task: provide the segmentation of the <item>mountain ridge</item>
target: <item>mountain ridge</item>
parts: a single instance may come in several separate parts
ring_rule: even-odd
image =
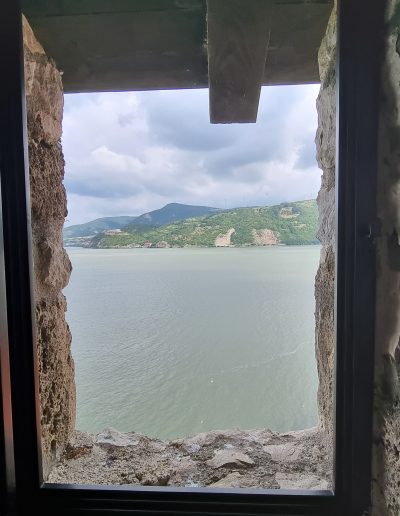
[[[65,227],[63,231],[64,240],[71,238],[90,237],[94,236],[105,231],[122,229],[131,224],[150,226],[159,226],[192,217],[205,215],[219,211],[219,208],[215,208],[206,206],[188,205],[180,203],[169,203],[161,208],[144,213],[138,216],[125,216],[105,217],[99,218],[80,224],[73,225]]]
[[[118,232],[100,233],[85,243],[84,247],[99,248],[169,247],[209,247],[289,245],[307,245],[320,243],[316,236],[318,224],[318,208],[315,200],[306,200],[270,206],[233,208],[228,210],[220,210],[204,216],[188,218],[159,226],[132,223],[122,228]]]
[[[132,223],[135,227],[138,225],[143,225],[160,226],[193,217],[199,216],[203,216],[220,211],[219,209],[207,206],[188,205],[180,203],[168,203],[163,207],[143,214],[137,217]],[[122,229],[129,231],[129,224]]]

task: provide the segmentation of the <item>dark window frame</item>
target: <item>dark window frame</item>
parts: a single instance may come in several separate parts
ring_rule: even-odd
[[[24,92],[20,2],[16,0],[4,0],[1,7],[0,30],[0,60],[4,74],[0,83],[0,173],[2,196],[0,223],[0,321],[0,378],[2,387],[0,401],[0,515],[16,514],[25,515],[34,511],[44,515],[119,514],[319,515],[361,516],[370,506],[375,296],[375,244],[371,232],[376,220],[376,185],[378,102],[380,67],[383,45],[383,19],[385,1],[339,0],[337,79],[337,187],[336,356],[336,390],[335,479],[333,492],[151,488],[51,485],[42,482],[40,459],[40,430],[37,359],[36,354],[32,288],[32,271],[26,115]]]

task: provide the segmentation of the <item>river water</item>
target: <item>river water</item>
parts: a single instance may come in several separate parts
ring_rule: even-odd
[[[72,348],[76,370],[77,396],[77,429],[96,432],[110,426],[122,431],[136,431],[157,438],[177,438],[209,430],[237,427],[247,429],[267,427],[278,432],[313,427],[317,422],[317,377],[314,350],[314,281],[319,259],[320,246],[279,247],[261,248],[145,249],[115,250],[67,249],[74,267],[70,282],[65,291],[68,303],[67,319],[70,325],[73,339]]]

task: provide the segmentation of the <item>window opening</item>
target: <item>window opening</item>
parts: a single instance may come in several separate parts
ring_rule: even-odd
[[[66,319],[71,331],[75,372],[70,367],[70,395],[74,393],[73,374],[76,382],[76,428],[49,477],[49,482],[216,487],[329,489],[331,470],[331,439],[318,429],[317,396],[318,377],[315,356],[314,284],[322,247],[317,239],[318,211],[316,196],[321,182],[313,145],[317,122],[315,103],[319,85],[265,88],[262,92],[257,125],[210,125],[208,119],[208,90],[65,95],[63,144],[68,210],[63,239],[73,268],[65,294],[67,302]],[[57,428],[50,452],[57,455]],[[44,354],[42,363],[51,368],[51,360]]]

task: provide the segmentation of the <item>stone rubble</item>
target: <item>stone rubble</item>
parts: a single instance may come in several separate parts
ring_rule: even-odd
[[[61,459],[52,470],[48,481],[53,483],[98,484],[191,487],[299,489],[330,489],[332,470],[332,445],[330,436],[316,429],[280,434],[267,429],[248,431],[236,429],[202,433],[192,437],[167,441],[151,438],[135,432],[122,433],[110,428],[98,434],[76,432]]]

